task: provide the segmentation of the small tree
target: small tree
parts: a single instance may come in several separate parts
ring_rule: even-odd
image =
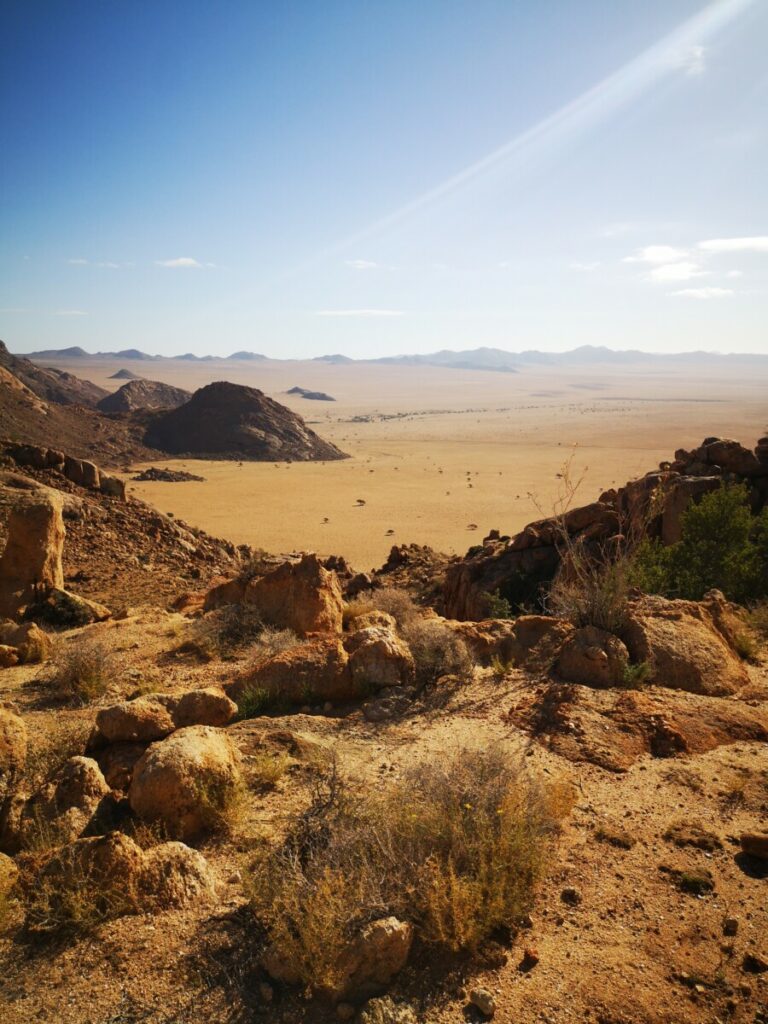
[[[743,602],[763,596],[768,592],[768,509],[756,517],[751,514],[746,485],[724,485],[703,497],[700,502],[690,505],[681,517],[681,541],[665,548],[658,542],[644,541],[634,556],[631,581],[644,590],[698,601],[709,589],[720,589],[732,600]]]

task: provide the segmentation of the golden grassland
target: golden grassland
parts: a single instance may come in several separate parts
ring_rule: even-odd
[[[730,436],[750,445],[765,432],[768,372],[733,365],[718,371],[697,369],[696,364],[673,363],[659,371],[642,367],[538,368],[509,373],[362,364],[330,365],[313,362],[166,361],[125,363],[136,373],[193,390],[220,378],[255,386],[299,413],[320,433],[352,456],[338,463],[233,463],[196,460],[160,461],[205,476],[205,483],[130,483],[132,494],[211,533],[276,552],[306,549],[345,555],[356,567],[366,570],[382,563],[392,543],[417,542],[460,554],[492,528],[511,534],[539,515],[534,499],[547,510],[558,493],[560,468],[574,445],[576,473],[585,475],[577,499],[584,503],[671,458],[675,447],[697,445],[706,435]],[[77,360],[58,364],[111,389],[123,383],[108,378],[121,365],[107,360]],[[310,401],[284,393],[294,385],[331,393],[335,403]]]

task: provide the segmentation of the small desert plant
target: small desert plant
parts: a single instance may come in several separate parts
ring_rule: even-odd
[[[750,632],[746,631],[741,631],[733,637],[733,645],[736,652],[741,659],[751,662],[757,662],[759,659],[759,645],[754,635]]]
[[[196,802],[202,823],[202,832],[207,835],[217,835],[232,836],[238,833],[246,816],[249,803],[249,795],[247,787],[244,782],[216,782],[208,780],[200,780],[196,787]]]
[[[238,720],[245,720],[259,717],[271,708],[274,704],[274,697],[269,691],[254,684],[247,684],[237,700],[238,710]]]
[[[567,560],[553,582],[548,599],[548,608],[553,614],[570,622],[577,627],[590,625],[620,636],[627,624],[629,584],[626,561],[622,558],[612,561],[585,551],[582,545],[575,543],[570,546]]]
[[[439,621],[426,619],[413,621],[403,629],[403,635],[414,658],[416,684],[421,687],[433,684],[442,676],[457,676],[461,682],[469,682],[472,677],[474,663],[464,640]]]
[[[343,952],[366,922],[392,914],[412,923],[421,941],[443,949],[475,951],[499,926],[514,928],[528,913],[561,817],[570,810],[571,798],[562,788],[538,786],[525,773],[521,765],[497,750],[462,750],[443,761],[417,767],[383,793],[352,792],[334,764],[318,784],[309,807],[294,822],[281,846],[261,849],[250,871],[248,885],[253,910],[266,932],[272,956],[290,964],[303,983],[316,989],[333,989],[338,982]]]
[[[55,854],[56,870],[51,871],[44,869],[35,876],[28,878],[23,886],[27,928],[31,933],[66,934],[89,934],[108,920],[136,911],[138,904],[137,895],[124,879],[112,881],[101,873],[95,873],[78,861],[77,851],[68,852],[65,848]]]
[[[270,571],[274,564],[270,562],[269,554],[262,549],[257,549],[249,555],[249,556],[242,565],[237,577],[240,582],[244,583],[248,583]]]
[[[260,789],[269,789],[274,787],[287,771],[290,764],[290,757],[283,751],[260,750],[249,758],[248,764],[249,782],[251,786]]]
[[[514,612],[511,602],[506,598],[501,595],[498,589],[494,591],[487,593],[485,598],[486,602],[486,613],[488,618],[495,619],[510,619],[514,617]]]
[[[54,654],[50,679],[51,686],[61,698],[80,704],[88,704],[104,695],[114,680],[114,658],[110,651],[102,644],[96,641],[79,638],[66,646],[59,644]]]
[[[625,660],[621,667],[621,672],[618,684],[619,687],[625,689],[639,689],[648,681],[652,673],[652,667],[648,661],[644,661],[636,663],[632,663]]]
[[[499,678],[506,676],[513,666],[513,662],[504,660],[498,653],[492,656],[490,664],[491,669],[494,675]]]
[[[768,600],[762,600],[754,605],[749,611],[747,616],[748,624],[753,631],[763,642],[768,641]]]
[[[422,611],[406,591],[391,587],[386,587],[359,596],[348,603],[344,610],[344,622],[347,627],[355,618],[370,611],[379,611],[388,613],[394,618],[399,628],[403,629],[413,622],[421,617]]]

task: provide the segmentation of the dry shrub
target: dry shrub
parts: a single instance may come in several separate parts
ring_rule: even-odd
[[[378,794],[366,789],[353,793],[341,779],[335,766],[320,780],[309,808],[294,823],[280,847],[263,850],[250,871],[248,885],[252,906],[276,958],[291,965],[304,984],[320,990],[332,990],[338,981],[342,953],[359,929],[370,921],[391,914],[413,923],[418,937],[426,944],[453,951],[474,951],[500,927],[514,928],[529,911],[561,818],[571,807],[571,797],[562,788],[535,784],[518,763],[499,750],[458,751],[443,762],[415,767],[399,782]]]
[[[107,647],[98,641],[79,638],[69,645],[59,644],[54,653],[50,678],[50,683],[58,695],[66,700],[83,705],[88,704],[104,695],[114,680],[115,658]]]
[[[407,592],[396,588],[388,587],[370,592],[355,598],[345,606],[343,614],[344,625],[348,626],[356,617],[371,611],[379,611],[388,613],[394,618],[399,628],[403,629],[421,617],[422,611]]]
[[[465,642],[440,620],[421,619],[413,621],[403,629],[403,636],[409,647],[414,658],[416,684],[422,687],[431,685],[444,676],[453,676],[463,683],[471,680],[474,667],[474,662]]]
[[[768,600],[763,600],[754,605],[749,611],[747,616],[747,620],[750,627],[758,636],[762,642],[768,641]]]
[[[54,855],[61,862],[59,869],[53,872],[37,871],[34,858],[22,866],[22,888],[26,927],[30,932],[40,934],[89,934],[105,922],[126,914],[136,912],[138,905],[137,894],[122,880],[112,882],[101,873],[90,872],[77,855],[77,851],[65,849]]]
[[[29,747],[23,774],[26,786],[32,792],[51,779],[71,757],[83,754],[92,728],[92,721],[69,718],[60,715],[47,723],[44,732],[34,734]]]
[[[287,771],[290,764],[290,757],[283,751],[272,751],[267,749],[258,751],[249,757],[248,764],[249,783],[253,787],[260,789],[269,789],[274,787]]]
[[[241,831],[249,809],[251,795],[244,781],[232,783],[223,783],[207,780],[200,780],[196,788],[196,800],[202,824],[202,833],[208,836],[216,836],[233,837]]]
[[[628,613],[628,598],[630,587],[627,562],[622,556],[613,562],[598,554],[585,552],[582,545],[573,544],[551,586],[547,602],[548,609],[556,616],[572,623],[576,628],[590,625],[619,636],[626,629]]]

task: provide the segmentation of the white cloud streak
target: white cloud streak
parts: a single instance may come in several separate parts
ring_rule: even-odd
[[[707,272],[703,271],[699,265],[690,261],[682,261],[674,263],[660,265],[655,267],[650,271],[649,276],[650,280],[657,282],[665,282],[684,281],[705,275]]]
[[[59,316],[87,316],[90,314],[88,312],[76,309],[65,309],[55,311],[54,315]]]
[[[650,245],[640,249],[633,255],[624,257],[623,262],[632,263],[643,263],[655,265],[662,264],[666,264],[685,259],[689,255],[687,250],[665,245]]]
[[[678,290],[670,293],[675,296],[704,300],[729,297],[735,293],[730,289],[726,289],[718,287],[703,287],[701,288],[690,288]]]
[[[387,317],[398,317],[404,315],[402,311],[381,309],[364,308],[360,309],[318,310],[314,315],[324,317],[362,317],[366,318]]]
[[[749,237],[741,237],[710,239],[699,242],[698,247],[702,251],[715,254],[724,253],[750,252],[755,253],[768,253],[768,236],[753,236]]]
[[[380,265],[373,261],[362,259],[353,259],[345,261],[347,266],[354,269],[364,271],[369,270],[380,269]]]
[[[158,266],[175,269],[195,268],[200,269],[203,265],[196,259],[189,257],[178,257],[170,259],[155,261]]]

